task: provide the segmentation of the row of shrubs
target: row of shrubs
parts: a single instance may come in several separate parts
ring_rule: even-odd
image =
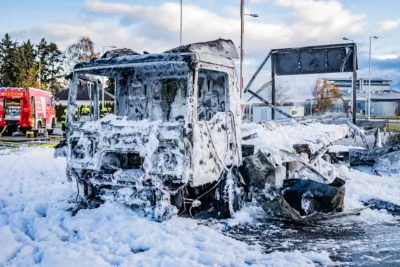
[[[56,108],[56,113],[57,121],[60,122],[62,121],[62,117],[64,114],[64,112],[67,107],[68,106],[63,105],[59,104],[61,105],[56,105],[55,110]],[[112,113],[113,111],[114,113],[114,103],[105,103],[105,106],[107,109],[110,108]],[[79,106],[80,110],[85,106],[83,105]],[[102,104],[99,105],[100,111],[102,108]],[[92,110],[93,112],[93,108],[92,106]]]

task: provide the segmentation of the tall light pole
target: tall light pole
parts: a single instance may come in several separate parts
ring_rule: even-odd
[[[250,72],[249,76],[251,77],[252,67],[252,55],[248,54],[244,54],[244,56],[249,57],[250,68]]]
[[[243,75],[243,71],[244,51],[244,17],[245,15],[253,17],[259,17],[259,15],[257,14],[245,14],[244,11],[244,0],[241,0],[241,4],[240,8],[241,14],[241,32],[240,51],[240,95],[242,99],[243,93],[244,84]]]
[[[182,16],[183,16],[182,12],[183,6],[182,8],[183,2],[182,4],[183,0],[180,0],[180,48],[182,45]]]
[[[376,36],[370,36],[369,45],[369,77],[368,94],[368,120],[370,120],[371,101],[370,93],[371,91],[371,47],[372,39],[378,39],[378,37]]]
[[[105,92],[104,94],[105,87],[105,78],[103,75],[102,91],[102,108],[106,107],[105,106]],[[103,56],[105,52],[105,48],[117,48],[117,47],[113,45],[111,46],[103,46]]]
[[[40,49],[38,48],[39,65],[39,78],[38,76],[39,80],[38,78],[39,85],[39,89],[41,89],[41,60],[40,53]]]

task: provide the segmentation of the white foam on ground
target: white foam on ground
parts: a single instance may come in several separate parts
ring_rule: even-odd
[[[300,266],[333,265],[328,252],[298,252],[274,252],[270,254],[263,254],[259,246],[251,246],[223,235],[217,228],[201,225],[201,221],[183,218],[176,218],[160,223],[141,217],[137,212],[120,205],[107,203],[96,209],[80,210],[74,217],[66,210],[75,204],[67,202],[75,199],[76,186],[67,182],[65,171],[65,158],[53,159],[53,149],[30,148],[18,153],[0,156],[0,166],[2,173],[0,187],[0,265],[11,266],[248,266]],[[237,220],[252,220],[244,215],[238,215]]]
[[[351,149],[363,149],[364,151],[365,147],[355,146],[336,145],[332,145],[329,149],[329,152],[347,152]]]
[[[258,137],[243,141],[244,144],[255,145],[255,154],[259,150],[270,152],[276,163],[280,163],[279,149],[290,151],[293,151],[293,145],[298,144],[308,144],[313,153],[324,147],[338,140],[343,138],[348,134],[349,128],[347,125],[334,125],[317,123],[307,124],[302,124],[294,122],[284,126],[277,122],[270,121],[262,124],[246,123],[242,125],[242,137],[256,133]]]

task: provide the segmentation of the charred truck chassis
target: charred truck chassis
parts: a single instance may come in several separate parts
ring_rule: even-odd
[[[228,217],[242,206],[248,190],[243,180],[239,179],[238,168],[242,161],[240,136],[241,122],[240,95],[233,58],[238,56],[232,41],[220,39],[212,42],[195,44],[160,54],[139,55],[133,52],[128,55],[118,55],[118,51],[114,51],[113,57],[104,56],[100,59],[76,65],[72,77],[67,114],[67,176],[75,179],[84,189],[84,198],[94,205],[108,199],[142,208],[157,219],[161,219],[185,212],[192,214],[199,211],[214,211],[220,219]],[[93,75],[110,77],[115,80],[115,113],[99,120],[99,92],[97,80],[93,79]],[[94,104],[90,115],[86,121],[74,117],[74,111],[77,106],[76,97],[79,90],[85,91]]]

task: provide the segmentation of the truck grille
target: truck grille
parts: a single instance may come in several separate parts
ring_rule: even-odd
[[[19,121],[13,121],[7,120],[6,123],[7,126],[10,127],[18,127],[19,125]]]

